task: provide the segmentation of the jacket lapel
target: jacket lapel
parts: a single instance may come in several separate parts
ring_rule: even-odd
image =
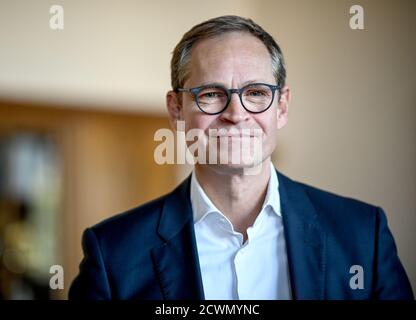
[[[171,300],[179,299],[190,300],[203,300],[204,296],[198,256],[194,232],[193,217],[190,199],[190,177],[189,177],[180,185],[167,197],[161,214],[158,228],[158,232],[164,243],[152,250],[152,258],[157,271],[164,299]]]
[[[325,235],[324,231],[320,225],[317,214],[304,188],[298,183],[294,182],[277,171],[279,183],[279,189],[284,229],[290,273],[292,293],[293,299],[325,299]]]

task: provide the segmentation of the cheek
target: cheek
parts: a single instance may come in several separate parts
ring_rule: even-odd
[[[213,120],[212,117],[200,113],[200,112],[196,113],[192,112],[184,115],[185,125],[186,131],[190,130],[191,129],[200,129],[204,131],[209,127]]]
[[[260,127],[263,131],[263,146],[265,149],[264,151],[267,153],[272,152],[276,146],[277,142],[277,131],[278,133],[277,124],[277,116],[273,117],[274,113],[270,113],[267,117],[262,117],[261,119],[257,119],[257,122]]]
[[[259,126],[263,131],[263,132],[266,136],[266,138],[270,139],[270,138],[275,136],[277,132],[277,116],[272,112],[266,112],[266,114],[261,114],[261,117],[256,117],[256,121]]]

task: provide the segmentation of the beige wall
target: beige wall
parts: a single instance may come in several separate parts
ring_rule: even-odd
[[[162,114],[164,110],[164,95],[170,84],[169,66],[171,53],[175,44],[189,27],[209,17],[230,13],[248,15],[253,1],[247,0],[174,1],[162,0],[149,1],[133,0],[69,0],[0,0],[0,98],[16,98],[65,105],[124,110]],[[55,4],[63,5],[64,11],[64,31],[54,31],[49,28],[49,7]]]
[[[283,48],[288,68],[288,83],[292,89],[293,98],[288,126],[282,130],[274,161],[283,172],[294,178],[316,186],[382,206],[386,210],[390,226],[396,239],[401,258],[416,290],[416,259],[413,247],[416,243],[415,227],[416,223],[416,123],[415,64],[416,1],[388,1],[306,0],[208,1],[98,1],[43,1],[2,0],[0,4],[0,96],[21,99],[57,101],[77,106],[91,105],[102,108],[134,110],[140,112],[153,112],[165,115],[164,94],[169,88],[169,68],[170,52],[185,30],[200,21],[217,15],[233,13],[252,17],[274,35]],[[65,30],[60,33],[48,29],[48,9],[51,4],[63,4],[65,8]],[[362,4],[365,15],[365,30],[350,30],[349,25],[349,7],[354,4]]]

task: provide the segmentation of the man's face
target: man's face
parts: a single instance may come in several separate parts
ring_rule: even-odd
[[[259,39],[247,33],[230,32],[221,36],[197,42],[192,49],[191,59],[188,67],[189,72],[183,88],[191,88],[209,84],[220,84],[226,88],[240,88],[250,83],[263,83],[276,85],[276,81],[273,75],[270,55],[266,47]],[[228,132],[232,130],[240,132],[244,129],[250,129],[251,133],[260,131],[262,135],[260,142],[262,151],[260,161],[268,159],[276,146],[277,130],[285,125],[287,118],[287,104],[290,97],[289,88],[285,88],[279,103],[277,91],[272,106],[264,112],[256,114],[246,111],[241,104],[238,94],[232,94],[230,102],[226,110],[219,114],[211,115],[203,113],[198,107],[191,93],[178,93],[182,95],[181,101],[174,92],[168,93],[167,101],[172,125],[176,127],[176,120],[185,120],[185,132],[194,129],[201,129],[208,137],[210,129],[222,129]],[[216,165],[216,169],[242,168],[244,164],[229,163],[225,165]],[[227,137],[230,147],[241,143],[241,137]],[[255,138],[251,136],[251,146]]]

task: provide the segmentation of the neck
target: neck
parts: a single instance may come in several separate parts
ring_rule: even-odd
[[[216,168],[208,165],[195,165],[195,172],[197,180],[207,195],[214,204],[231,222],[235,230],[243,234],[245,240],[247,237],[246,230],[253,224],[261,208],[266,196],[268,183],[270,178],[270,157],[261,163],[261,168],[258,174],[254,175],[245,175],[243,170],[226,170],[220,171]]]

